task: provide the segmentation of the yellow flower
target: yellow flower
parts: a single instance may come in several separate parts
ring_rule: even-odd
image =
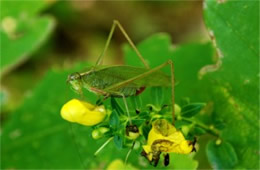
[[[86,126],[92,126],[97,124],[103,121],[106,115],[106,111],[104,107],[105,106],[96,106],[86,102],[78,100],[79,99],[73,99],[64,104],[61,110],[61,114],[62,118],[66,120],[71,122],[75,122]]]
[[[157,119],[159,120],[154,121],[151,129],[148,135],[148,140],[147,145],[144,145],[143,148],[145,153],[143,153],[149,161],[153,161],[157,158],[158,160],[161,153],[161,152],[165,152],[169,153],[172,152],[182,154],[186,154],[191,153],[194,147],[191,141],[186,140],[181,132],[176,130],[176,128],[166,120],[162,119]]]
[[[137,168],[136,168],[130,164],[124,164],[124,163],[123,161],[119,159],[116,159],[110,163],[107,168],[107,170],[137,170]]]

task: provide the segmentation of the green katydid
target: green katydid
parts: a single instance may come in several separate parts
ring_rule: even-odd
[[[174,69],[173,62],[169,60],[162,64],[156,67],[151,69],[126,32],[120,23],[116,20],[114,20],[107,40],[103,51],[99,57],[95,65],[91,67],[86,69],[86,71],[79,73],[77,72],[69,75],[67,81],[77,93],[82,94],[82,89],[85,88],[94,93],[105,96],[105,98],[110,97],[122,97],[124,102],[129,119],[131,125],[131,120],[129,114],[128,105],[127,107],[126,97],[137,95],[141,93],[146,87],[164,87],[171,86],[172,103],[172,107],[174,107]],[[136,53],[139,58],[145,67],[141,67],[127,66],[126,65],[106,66],[101,65],[104,57],[109,45],[116,26],[118,27],[125,37],[130,45]],[[169,76],[159,70],[168,65],[171,67],[171,76]],[[174,123],[174,108],[172,108],[173,125]]]

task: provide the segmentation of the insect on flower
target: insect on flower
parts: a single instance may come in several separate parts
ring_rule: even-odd
[[[113,24],[111,29],[103,51],[97,60],[95,65],[84,70],[84,72],[76,72],[69,75],[67,81],[75,92],[83,96],[83,88],[84,88],[96,94],[100,97],[99,102],[102,95],[104,100],[110,97],[122,98],[124,103],[125,108],[128,119],[126,123],[127,125],[125,130],[127,137],[133,141],[132,147],[126,157],[128,157],[134,145],[136,140],[140,134],[138,127],[134,124],[132,122],[126,100],[127,97],[139,95],[148,87],[171,87],[171,96],[172,108],[174,107],[174,69],[173,62],[169,60],[154,68],[150,68],[146,61],[136,47],[124,29],[118,21],[114,20]],[[111,40],[113,34],[116,27],[121,31],[128,42],[137,55],[141,62],[143,63],[144,67],[140,67],[123,65],[106,66],[102,65],[103,60]],[[153,141],[152,139],[155,135],[151,135],[155,128],[154,126],[149,135],[148,145],[143,147],[149,161],[155,161],[155,165],[158,163],[161,152],[168,152],[167,150],[162,150],[158,147],[162,146],[165,147],[169,145],[169,152],[175,151],[184,147],[188,147],[186,152],[189,153],[192,148],[185,145],[188,145],[187,141],[182,137],[178,137],[178,139],[182,139],[184,143],[178,143],[177,147],[172,146],[172,140],[165,137],[166,139],[157,138],[160,140]],[[70,113],[66,116],[65,111],[70,109],[65,107],[63,117],[66,117],[69,121],[76,122],[87,125],[94,125],[101,121],[104,117],[101,116],[102,113],[98,113],[100,118],[99,121],[87,121],[88,117],[81,116],[84,114],[76,118],[78,120],[71,119]],[[171,77],[160,70],[169,65],[171,69]],[[95,155],[109,142],[113,139],[113,135],[97,151]],[[178,136],[182,135],[171,125],[170,131],[174,131]],[[174,125],[175,115],[175,109],[172,109],[172,122]],[[84,112],[91,113],[86,108],[82,107],[82,111],[79,110],[80,113]],[[165,160],[165,164],[169,164],[169,156],[166,155]],[[81,121],[79,117],[85,117]],[[100,136],[95,134],[93,135],[98,137]],[[93,107],[98,109],[98,106]],[[137,110],[138,114],[141,111]],[[164,140],[167,141],[164,145]],[[92,115],[88,118],[91,119]]]
[[[160,154],[163,152],[167,153],[171,153],[188,154],[195,150],[195,146],[194,148],[195,143],[190,141],[188,141],[184,138],[183,134],[179,131],[171,124],[166,120],[164,119],[159,119],[155,121],[154,121],[151,129],[148,135],[148,139],[147,143],[148,144],[143,146],[143,150],[142,155],[146,157],[150,163],[154,165],[156,167],[160,158]],[[169,163],[169,155],[166,154],[165,159],[165,164],[168,165]]]

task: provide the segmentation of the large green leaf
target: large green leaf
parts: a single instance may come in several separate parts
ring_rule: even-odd
[[[218,60],[221,64],[216,74],[218,75],[218,80],[225,81],[226,87],[233,97],[237,98],[249,107],[257,111],[258,100],[258,95],[257,91],[258,87],[259,69],[259,18],[259,6],[257,1],[244,2],[242,1],[219,3],[215,1],[209,0],[205,2],[205,20],[214,43],[217,44]]]
[[[52,31],[54,27],[55,23],[53,18],[49,17],[37,17],[37,14],[49,4],[43,1],[36,2],[30,1],[1,1],[2,8],[1,13],[1,23],[2,27],[0,31],[1,43],[1,61],[0,65],[1,71],[1,75],[9,71],[16,66],[20,64],[24,61],[45,42],[48,36]]]
[[[258,98],[259,92],[259,29],[259,1],[224,1],[221,3],[218,1],[207,0],[204,5],[205,19],[212,39],[217,48],[219,69],[217,67],[217,71],[207,75],[207,78],[214,80],[214,86],[212,89],[212,95],[214,95],[215,108],[217,117],[223,119],[227,123],[227,127],[223,131],[222,136],[233,145],[238,155],[238,162],[237,167],[252,168],[258,168],[259,154],[256,153],[259,151],[259,102]]]
[[[7,16],[11,16],[17,18],[27,17],[31,17],[36,15],[50,4],[50,2],[41,0],[37,1],[15,1],[15,2],[11,0],[4,0],[2,1],[1,2],[1,14],[0,18],[1,20],[5,17]]]
[[[69,72],[63,72],[51,71],[46,75],[44,79],[35,90],[33,90],[31,97],[27,98],[22,106],[14,112],[7,122],[3,125],[1,140],[1,154],[6,156],[1,157],[1,168],[8,169],[26,169],[30,168],[73,169],[97,167],[101,164],[107,165],[112,160],[116,158],[123,158],[126,154],[127,150],[119,151],[115,150],[115,146],[112,142],[94,158],[94,152],[103,144],[105,139],[101,140],[93,140],[91,136],[91,128],[76,124],[71,124],[61,118],[60,114],[60,110],[63,104],[72,98],[79,97],[70,90],[66,83],[66,79]],[[86,92],[86,96],[88,96],[88,101],[94,103],[96,99],[94,94]],[[112,149],[114,154],[111,156]]]

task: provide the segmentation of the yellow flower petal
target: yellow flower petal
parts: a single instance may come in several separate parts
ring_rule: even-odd
[[[86,126],[92,126],[97,124],[103,121],[106,115],[106,111],[104,107],[105,106],[95,106],[89,103],[75,99],[73,99],[71,100],[62,106],[61,113],[62,118],[66,120],[71,122],[75,122]]]
[[[152,161],[152,156],[153,156],[152,152],[151,147],[150,145],[144,145],[143,148],[145,152],[147,155],[146,156],[149,161]]]
[[[153,153],[158,151],[163,152],[171,152],[183,154],[187,154],[191,152],[193,148],[193,144],[192,146],[189,141],[186,140],[181,132],[176,130],[176,128],[166,120],[162,119],[160,119],[153,122],[153,124],[152,128],[150,131],[148,135],[148,140],[147,145],[143,146],[143,148],[147,154],[148,156],[150,152]],[[149,148],[148,146],[150,146],[150,150]]]

